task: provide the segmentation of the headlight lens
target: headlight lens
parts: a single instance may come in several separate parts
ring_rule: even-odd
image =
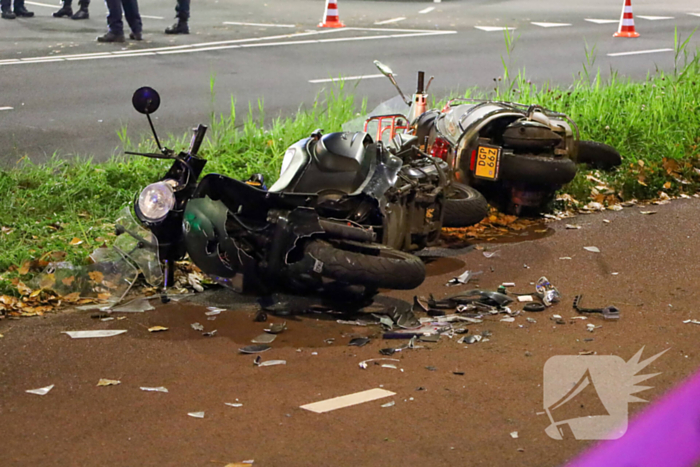
[[[147,186],[140,194],[138,202],[139,209],[146,221],[153,222],[158,222],[164,219],[173,208],[175,204],[175,195],[171,186],[164,182],[158,182]]]

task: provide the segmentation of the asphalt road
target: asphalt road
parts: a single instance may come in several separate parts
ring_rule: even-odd
[[[518,38],[510,63],[512,69],[525,67],[532,81],[568,83],[585,62],[584,43],[597,47],[596,63],[606,75],[611,67],[624,75],[639,79],[658,66],[670,70],[674,63],[672,50],[674,27],[686,38],[700,23],[700,6],[692,0],[664,1],[634,0],[634,9],[639,39],[612,39],[618,24],[593,22],[587,20],[619,20],[622,1],[595,0],[575,3],[552,0],[452,1],[448,2],[340,0],[340,18],[349,27],[337,30],[317,29],[324,2],[320,0],[226,0],[202,0],[193,5],[192,35],[173,38],[162,33],[174,14],[174,1],[157,0],[141,5],[145,28],[144,43],[96,44],[95,37],[105,32],[105,7],[100,1],[91,4],[91,19],[82,22],[50,17],[57,6],[31,1],[26,5],[38,14],[34,19],[2,20],[0,34],[0,126],[0,166],[9,166],[25,155],[37,163],[57,153],[61,158],[80,153],[102,160],[122,151],[117,131],[126,126],[130,139],[139,139],[147,130],[146,122],[129,106],[133,90],[147,84],[160,90],[163,101],[156,123],[161,133],[182,134],[200,122],[207,122],[211,112],[227,112],[232,96],[238,104],[239,115],[245,115],[249,103],[264,99],[267,117],[292,114],[301,105],[311,104],[319,93],[333,83],[309,82],[343,76],[376,75],[372,60],[379,59],[392,66],[404,88],[410,91],[419,68],[436,77],[431,90],[438,97],[476,85],[488,87],[502,74],[501,56],[505,55],[503,32],[476,28],[513,27]],[[375,78],[352,82],[359,97],[368,97],[371,106],[395,94],[387,80]],[[647,51],[645,54],[613,56],[607,54]],[[690,43],[693,50],[700,43],[699,36]]]
[[[512,322],[502,322],[502,314],[469,326],[469,334],[492,333],[487,340],[466,347],[447,337],[392,355],[394,369],[371,364],[363,371],[357,363],[381,356],[378,350],[405,342],[381,339],[379,328],[338,324],[334,315],[270,316],[270,322],[287,322],[288,327],[261,356],[262,360],[286,359],[286,366],[254,367],[254,356],[237,352],[270,324],[254,322],[255,310],[249,298],[219,293],[206,302],[228,309],[209,321],[203,304],[171,303],[146,312],[117,314],[124,319],[103,322],[90,318],[91,311],[61,313],[38,318],[0,321],[0,424],[4,431],[0,463],[4,466],[221,466],[250,459],[258,466],[509,466],[550,467],[563,465],[593,444],[589,440],[551,440],[544,432],[550,421],[544,413],[545,364],[553,356],[618,356],[628,362],[643,347],[642,360],[668,350],[639,375],[660,373],[640,384],[649,388],[635,395],[650,402],[628,404],[632,419],[695,372],[700,365],[697,342],[700,326],[682,321],[698,318],[696,289],[700,270],[700,199],[588,215],[549,224],[551,235],[535,241],[484,246],[500,253],[489,259],[476,249],[459,257],[437,260],[427,265],[429,278],[417,290],[391,293],[394,298],[412,301],[414,294],[441,297],[467,289],[445,287],[446,281],[467,269],[484,271],[477,284],[491,291],[504,282],[514,282],[513,293],[532,293],[534,281],[544,275],[562,292],[563,300],[542,313],[523,313]],[[301,405],[379,387],[397,394],[393,397],[321,414],[300,410]],[[576,294],[584,294],[584,307],[615,305],[622,311],[619,321],[606,321],[596,316],[577,321],[571,305]],[[127,334],[101,339],[70,339],[63,331],[125,328]],[[571,419],[591,415],[592,402],[582,395],[571,408]],[[665,441],[671,459],[676,445],[672,434],[659,427],[653,439]],[[203,337],[189,326],[196,321],[219,332],[215,338]],[[371,336],[371,343],[361,348],[346,346],[351,338]],[[54,388],[44,397],[24,392],[54,384]],[[96,387],[100,378],[120,380],[119,386]],[[696,426],[697,413],[689,420],[677,420],[677,426]],[[146,392],[138,388],[166,386],[168,393]],[[148,333],[148,326],[168,326],[168,332]],[[567,230],[565,224],[580,224],[581,230]],[[584,251],[585,246],[598,246],[600,253]],[[631,375],[619,377],[620,391]],[[552,320],[554,313],[564,317],[561,325]],[[203,410],[203,420],[187,416]],[[600,326],[588,333],[587,324]],[[392,408],[380,406],[394,400]]]

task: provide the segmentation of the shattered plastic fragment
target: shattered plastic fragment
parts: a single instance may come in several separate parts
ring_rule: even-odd
[[[252,343],[263,344],[269,344],[273,342],[276,338],[277,336],[274,334],[265,333],[258,336],[251,340]]]
[[[97,384],[98,387],[108,386],[119,385],[121,382],[119,380],[101,379],[100,379]]]
[[[212,310],[204,313],[206,314],[204,315],[209,316],[215,316],[220,314],[221,312],[221,310]]]
[[[569,257],[560,257],[559,260],[570,260],[573,258]]]
[[[655,211],[640,211],[640,214],[645,215],[652,215],[658,213]]]
[[[154,332],[158,332],[167,331],[169,328],[161,326],[154,326],[149,328],[148,327],[148,331],[152,333]]]
[[[392,401],[381,405],[382,408],[386,408],[391,407],[395,405],[395,401]]]
[[[241,403],[228,403],[228,402],[224,404],[228,406],[230,406],[236,408],[242,407],[244,405]]]
[[[205,412],[201,411],[203,412],[193,412],[186,414],[189,416],[195,418],[200,418],[200,419],[204,418],[205,414]]]
[[[52,390],[55,385],[53,383],[52,385],[41,388],[36,389],[26,390],[26,392],[31,394],[42,395],[42,396],[48,394],[48,392]]]
[[[382,368],[397,369],[397,366],[390,364],[382,364],[381,366]]]
[[[558,303],[561,299],[561,295],[556,287],[552,284],[549,281],[546,277],[541,277],[538,281],[536,285],[536,290],[537,294],[542,300],[545,306],[550,306],[555,303]]]
[[[513,431],[515,432],[511,432],[510,435],[513,439],[517,439],[519,436],[517,431]]]
[[[278,334],[286,330],[286,322],[282,323],[279,323],[271,324],[269,328],[263,330],[266,332],[273,334]]]
[[[143,391],[152,392],[159,392],[168,393],[168,389],[162,386],[160,387],[141,387],[139,388]]]
[[[254,365],[262,367],[263,366],[265,366],[286,365],[286,361],[284,360],[274,360],[264,361],[263,363],[261,356],[258,355],[255,359],[254,361]]]
[[[488,258],[489,259],[499,255],[500,251],[496,250],[498,251],[484,251],[483,253],[484,257]]]
[[[515,321],[515,318],[511,317],[504,317],[506,318],[502,318],[500,321],[504,322],[508,322],[510,323]]]
[[[197,323],[192,323],[191,326],[194,330],[202,332],[204,329],[203,325],[199,324],[201,323],[195,322]]]
[[[150,304],[149,298],[141,297],[130,301],[122,305],[112,308],[111,311],[116,312],[122,313],[129,312],[143,312],[152,310],[156,309]]]
[[[534,298],[530,295],[519,295],[518,297],[518,301],[521,302],[530,302],[534,301]]]
[[[202,336],[205,337],[215,337],[217,333],[217,330],[213,330],[211,331],[202,333]]]
[[[363,361],[359,363],[360,368],[365,369],[367,369],[368,365],[366,365],[370,362],[387,361],[401,362],[399,361],[401,360],[390,358],[378,358],[374,359],[370,359]]]
[[[110,337],[125,333],[128,331],[126,330],[97,330],[93,331],[66,331],[62,332],[74,339],[83,338],[97,338]]]
[[[477,271],[475,272],[468,270],[456,277],[450,280],[446,285],[449,286],[461,285],[466,284],[476,276],[482,274],[484,271]]]
[[[565,228],[571,230],[576,230],[581,229],[581,226],[577,225],[566,224]]]
[[[358,337],[360,338],[355,338],[351,340],[348,344],[348,346],[356,346],[361,347],[369,343],[370,339],[366,337]]]
[[[600,249],[594,246],[587,246],[589,247],[584,247],[584,250],[595,253],[600,253]]]
[[[300,407],[300,408],[317,413],[323,413],[338,409],[352,406],[363,403],[368,402],[395,395],[395,393],[390,391],[379,388],[377,388],[356,393],[304,405]]]
[[[246,354],[259,353],[264,352],[271,349],[272,348],[268,345],[260,344],[256,345],[252,345],[243,347],[239,349],[238,348],[239,352]]]
[[[691,319],[687,320],[684,320],[683,323],[686,324],[695,324],[700,325],[700,321],[698,320]]]

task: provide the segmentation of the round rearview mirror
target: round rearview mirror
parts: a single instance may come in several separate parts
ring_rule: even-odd
[[[152,114],[159,108],[160,102],[160,97],[157,91],[150,87],[142,87],[134,92],[132,99],[132,105],[139,113],[146,114]]]
[[[391,76],[393,75],[393,71],[386,65],[375,59],[374,63],[375,65],[381,72],[383,74],[386,76]]]

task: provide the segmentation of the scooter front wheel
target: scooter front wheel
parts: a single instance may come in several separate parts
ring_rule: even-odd
[[[304,248],[304,258],[300,261],[291,265],[290,271],[295,274],[316,275],[328,279],[352,285],[362,285],[370,289],[382,288],[408,290],[418,286],[425,280],[425,265],[419,258],[411,254],[390,248],[380,244],[349,241],[334,241],[312,240]]]

